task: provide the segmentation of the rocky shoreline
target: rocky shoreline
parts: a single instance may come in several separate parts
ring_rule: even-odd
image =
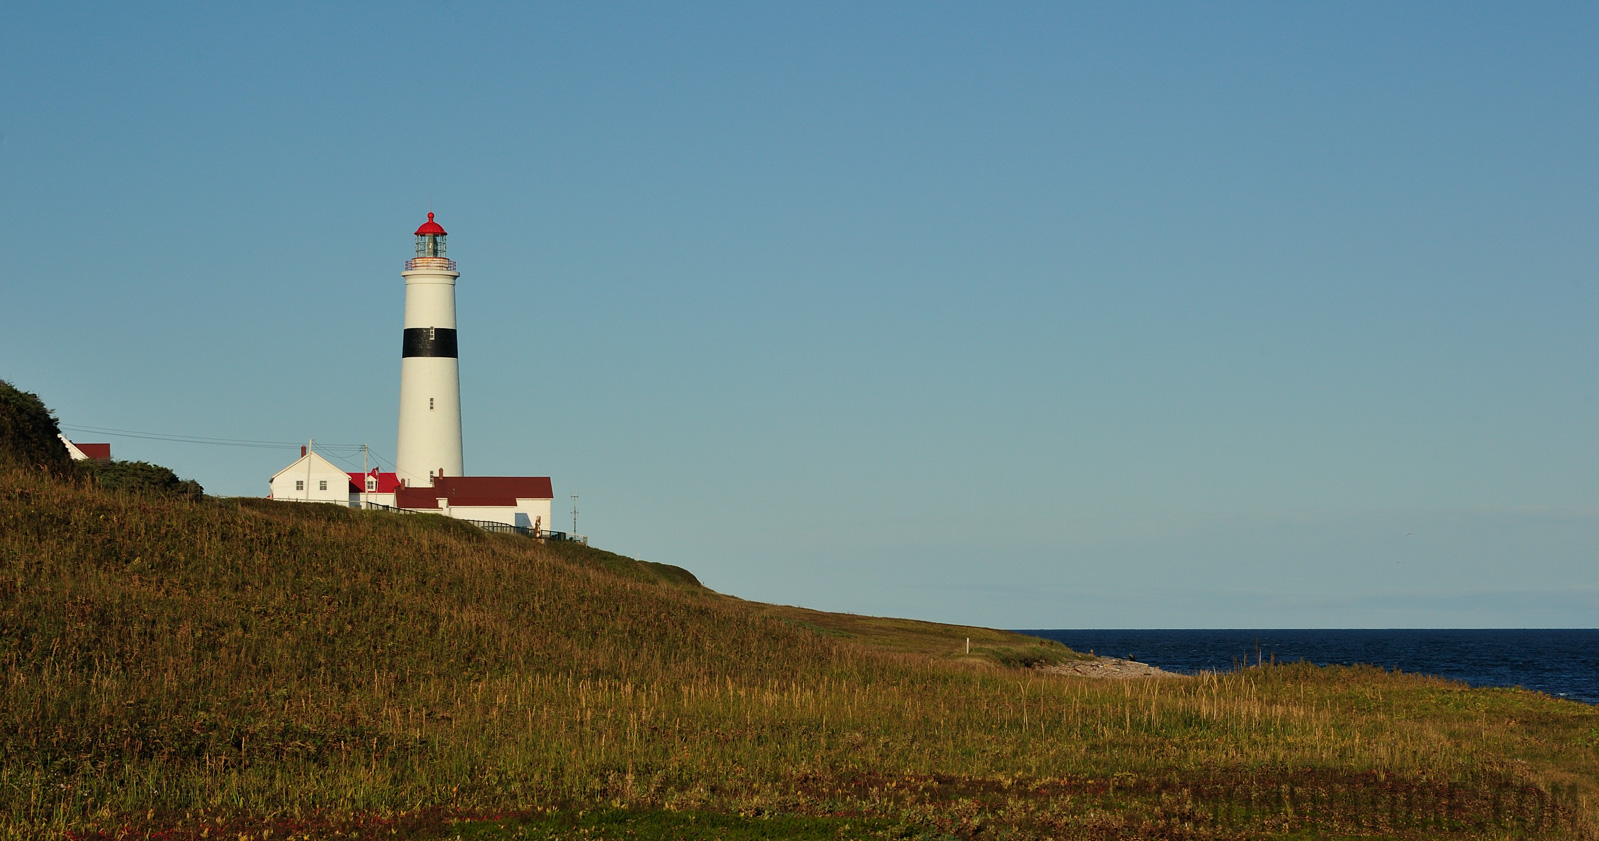
[[[1152,678],[1183,678],[1189,676],[1164,670],[1148,664],[1124,659],[1097,656],[1090,660],[1072,661],[1035,667],[1042,671],[1049,673],[1107,679]]]

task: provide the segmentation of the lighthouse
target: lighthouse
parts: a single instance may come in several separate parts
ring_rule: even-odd
[[[494,531],[510,530],[539,539],[587,539],[550,530],[554,487],[549,476],[464,476],[455,303],[456,264],[446,257],[446,233],[429,212],[427,222],[416,230],[416,257],[406,261],[402,275],[406,283],[396,473],[376,469],[350,474],[315,451],[310,443],[301,448],[300,458],[270,477],[270,500],[346,504],[353,508],[393,509],[459,518]]]
[[[428,220],[415,231],[415,257],[406,261],[403,273],[406,288],[396,464],[400,480],[411,486],[431,485],[440,477],[464,475],[455,302],[456,263],[446,257],[446,232],[434,219],[434,213],[428,212]]]

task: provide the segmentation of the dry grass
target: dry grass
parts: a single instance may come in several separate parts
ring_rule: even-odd
[[[959,661],[984,662],[1016,667],[1031,667],[1089,658],[1058,643],[1003,630],[936,623],[914,620],[822,612],[799,607],[750,603],[751,607],[763,615],[780,619],[811,631],[853,641],[881,651],[918,654]]]
[[[1040,674],[951,656],[957,637],[1001,660],[1005,648],[1048,650],[1014,635],[750,604],[702,590],[684,572],[573,546],[543,545],[436,518],[369,514],[330,507],[149,500],[13,474],[0,480],[0,839],[69,833],[81,837],[205,837],[223,827],[323,827],[367,826],[425,836],[439,825],[416,816],[614,808],[666,812],[868,818],[953,837],[1232,838],[1334,834],[1397,837],[1591,837],[1599,812],[1599,715],[1594,708],[1521,691],[1490,690],[1367,669],[1278,666],[1180,681],[1101,682]]]

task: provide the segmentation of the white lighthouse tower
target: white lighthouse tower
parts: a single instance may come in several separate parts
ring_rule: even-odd
[[[428,221],[416,230],[416,257],[405,262],[406,293],[396,465],[399,478],[410,486],[431,485],[438,477],[464,475],[455,302],[456,263],[446,258],[446,231],[434,221],[434,213],[428,212]]]

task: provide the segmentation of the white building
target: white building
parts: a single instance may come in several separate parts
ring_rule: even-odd
[[[268,498],[283,501],[334,503],[348,505],[357,500],[359,491],[345,471],[313,451],[308,452],[302,447],[302,456],[273,476],[269,482],[270,492]]]
[[[445,477],[436,480],[432,486],[398,488],[396,495],[398,507],[409,510],[430,511],[461,519],[493,522],[545,532],[550,531],[553,494],[549,477]]]
[[[380,506],[391,508],[399,507],[395,495],[402,484],[395,473],[382,472],[375,468],[367,473],[348,473],[352,484],[358,491],[358,500],[363,507]]]
[[[80,443],[71,441],[63,435],[58,433],[58,438],[63,442],[72,460],[77,461],[93,460],[104,461],[111,461],[111,451],[109,443]]]
[[[546,477],[445,477],[428,486],[404,487],[394,473],[348,473],[313,450],[307,452],[270,479],[270,500],[339,504],[352,507],[385,507],[507,525],[543,533],[550,531],[553,496],[551,481]]]

